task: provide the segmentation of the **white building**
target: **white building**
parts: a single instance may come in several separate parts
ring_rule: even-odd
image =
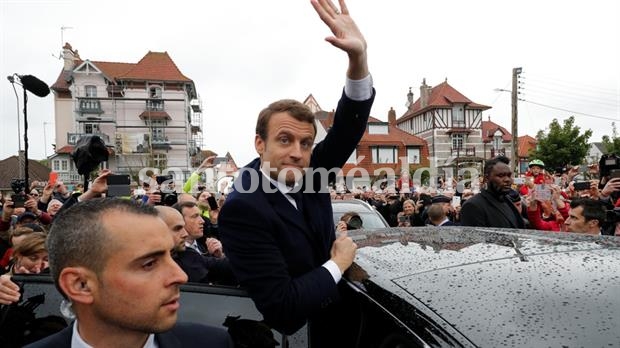
[[[175,172],[176,179],[183,180],[192,167],[192,157],[199,153],[202,146],[202,123],[201,104],[193,81],[181,72],[167,52],[148,52],[138,63],[125,63],[82,60],[77,52],[67,43],[63,48],[64,66],[58,78],[51,88],[54,93],[55,113],[55,143],[56,153],[49,158],[52,170],[59,172],[59,178],[66,183],[74,184],[82,181],[70,157],[76,142],[83,134],[98,134],[109,148],[110,160],[102,165],[119,174],[130,174],[133,180],[137,180],[140,171],[144,172],[144,168],[152,167],[163,171],[167,168],[179,168],[185,173]]]

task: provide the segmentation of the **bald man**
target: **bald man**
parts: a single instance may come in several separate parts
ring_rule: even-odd
[[[220,259],[210,256],[202,255],[194,250],[186,248],[186,241],[188,234],[185,228],[185,222],[183,216],[177,209],[166,206],[156,206],[159,217],[165,222],[173,236],[175,245],[173,258],[181,268],[188,276],[189,282],[208,283],[218,283],[228,285],[236,285],[237,282],[233,274],[227,258]]]
[[[174,241],[174,247],[173,249],[175,253],[181,252],[185,251],[186,247],[185,243],[187,239],[188,235],[187,231],[185,229],[185,224],[183,216],[175,209],[171,207],[167,206],[155,206],[159,216],[166,224],[172,234]]]

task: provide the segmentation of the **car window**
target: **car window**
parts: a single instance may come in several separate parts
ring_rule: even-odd
[[[178,321],[200,323],[226,329],[232,325],[237,325],[236,320],[244,319],[241,323],[246,331],[255,328],[258,333],[263,334],[261,321],[262,316],[245,290],[235,287],[217,286],[195,283],[189,283],[181,286],[180,308],[178,314]],[[72,320],[63,317],[60,311],[62,296],[55,288],[53,281],[49,275],[13,275],[12,280],[18,284],[23,293],[21,302],[11,306],[2,306],[0,313],[7,313],[5,323],[19,324],[31,318],[49,318],[44,322],[46,331],[40,330],[36,334],[21,338],[5,334],[17,332],[14,325],[4,327],[4,334],[0,324],[0,347],[19,347],[56,332],[70,324]],[[275,330],[271,330],[272,337],[283,347],[282,342],[285,338]],[[17,345],[11,345],[6,342],[17,342],[22,339]],[[289,345],[289,347],[298,347],[298,345]],[[28,311],[28,316],[23,315]]]

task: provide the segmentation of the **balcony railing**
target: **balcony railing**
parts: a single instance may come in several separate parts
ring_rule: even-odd
[[[506,156],[507,153],[505,148],[501,148],[499,149],[491,149],[491,153],[490,158],[493,158],[497,156]]]
[[[80,175],[76,172],[59,172],[58,175],[58,180],[61,181],[66,184],[74,184],[81,183],[83,180],[82,176]]]
[[[82,114],[86,113],[91,114],[102,114],[103,112],[102,108],[101,107],[101,103],[99,100],[91,99],[80,99],[79,101],[78,108],[78,112],[82,113]]]
[[[111,145],[109,136],[106,134],[98,132],[94,132],[96,133],[67,133],[67,144],[70,145],[76,145],[77,141],[83,136],[92,135],[96,135],[100,137],[104,141],[106,145]]]
[[[473,146],[469,147],[463,147],[451,148],[451,152],[452,156],[461,157],[475,157],[475,148],[476,147]]]
[[[148,111],[164,111],[164,100],[155,99],[151,99],[146,101],[146,105],[145,110]]]

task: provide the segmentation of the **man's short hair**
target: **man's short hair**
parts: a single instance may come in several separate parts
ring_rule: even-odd
[[[103,270],[109,255],[115,251],[110,245],[110,236],[105,229],[102,216],[110,212],[122,212],[131,214],[157,217],[157,211],[150,205],[138,205],[128,200],[116,198],[102,198],[80,202],[61,212],[55,218],[47,242],[49,257],[50,272],[59,291],[64,294],[58,285],[59,275],[63,268],[81,266],[89,269],[99,275]]]
[[[508,165],[510,164],[510,160],[507,157],[503,156],[498,156],[494,158],[487,161],[486,162],[484,168],[484,176],[486,176],[490,175],[491,171],[492,171],[496,164],[501,163]]]
[[[197,205],[195,202],[191,201],[181,201],[183,202],[178,202],[173,205],[172,208],[176,209],[178,211],[183,215],[183,209],[186,208],[190,209],[196,207]]]
[[[268,135],[267,133],[269,121],[273,114],[281,112],[286,112],[298,121],[306,122],[312,124],[315,137],[317,133],[314,115],[308,106],[295,100],[289,99],[284,99],[272,103],[260,112],[258,118],[256,126],[256,132],[260,137],[261,139],[266,140]]]
[[[585,220],[587,222],[591,220],[597,220],[600,227],[605,223],[606,217],[606,210],[604,204],[597,200],[592,199],[588,198],[579,198],[571,201],[570,206],[571,209],[574,209],[578,207],[582,207]]]
[[[442,220],[446,217],[446,214],[442,205],[442,204],[438,203],[434,203],[428,208],[428,212],[427,212],[429,220],[433,221],[437,221]]]

